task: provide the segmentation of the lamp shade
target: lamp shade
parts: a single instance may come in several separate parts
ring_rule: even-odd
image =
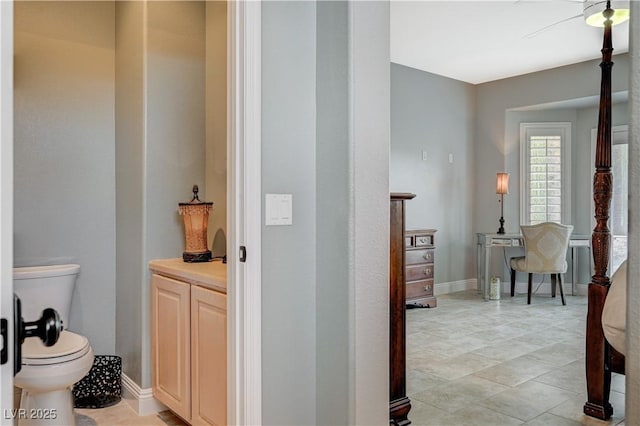
[[[585,21],[588,25],[599,27],[603,27],[606,19],[603,15],[603,12],[606,8],[607,4],[607,0],[585,0],[583,8],[583,13]],[[610,2],[610,6],[614,13],[612,17],[611,16],[612,25],[616,25],[629,19],[629,0],[614,0]]]
[[[183,215],[185,232],[185,243],[186,249],[183,253],[183,260],[186,262],[207,262],[211,260],[212,254],[207,245],[207,232],[209,213],[213,206],[213,202],[201,202],[198,196],[198,185],[193,185],[193,197],[191,201],[187,203],[179,203],[179,214]]]
[[[508,194],[508,188],[509,174],[507,173],[497,173],[497,177],[496,194]]]

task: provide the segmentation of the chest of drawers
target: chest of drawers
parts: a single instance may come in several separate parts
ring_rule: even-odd
[[[406,299],[406,303],[410,305],[420,305],[428,307],[437,307],[437,301],[434,295],[434,281],[435,229],[422,229],[418,230],[405,230],[405,253]]]

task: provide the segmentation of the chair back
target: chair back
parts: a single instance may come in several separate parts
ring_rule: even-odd
[[[545,222],[540,224],[525,226],[521,226],[521,232],[524,239],[526,271],[533,273],[565,273],[567,268],[566,255],[573,226],[560,224],[551,222]]]

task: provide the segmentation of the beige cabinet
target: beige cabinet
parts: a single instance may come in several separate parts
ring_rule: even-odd
[[[188,275],[180,276],[179,272],[166,277],[166,269],[160,274],[155,271],[152,263],[151,294],[152,385],[154,397],[192,425],[225,425],[227,405],[226,390],[226,374],[227,370],[226,353],[226,293],[200,286],[203,281]]]
[[[190,420],[191,404],[190,333],[191,326],[190,309],[190,284],[159,275],[153,273],[152,280],[151,311],[152,343],[151,351],[152,359],[152,388],[155,397],[178,415],[186,420]]]
[[[192,384],[191,419],[193,424],[226,425],[226,321],[226,295],[194,285],[191,289],[191,370]]]

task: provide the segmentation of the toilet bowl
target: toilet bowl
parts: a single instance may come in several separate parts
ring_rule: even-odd
[[[87,374],[93,363],[93,352],[86,338],[77,334],[63,330],[57,343],[50,347],[44,346],[40,340],[33,337],[25,339],[22,349],[22,369],[14,379],[14,384],[22,389],[21,404],[23,418],[19,419],[20,424],[26,424],[69,425],[74,424],[73,403],[71,386]]]
[[[22,393],[18,423],[22,425],[75,425],[71,387],[86,375],[91,368],[94,357],[93,352],[86,337],[67,331],[69,314],[74,285],[79,269],[79,265],[56,265],[47,267],[14,268],[14,290],[22,302],[23,319],[30,320],[38,318],[44,308],[50,307],[58,311],[65,329],[54,346],[47,347],[36,337],[26,338],[22,346],[22,370],[14,377],[14,385],[22,389]]]

